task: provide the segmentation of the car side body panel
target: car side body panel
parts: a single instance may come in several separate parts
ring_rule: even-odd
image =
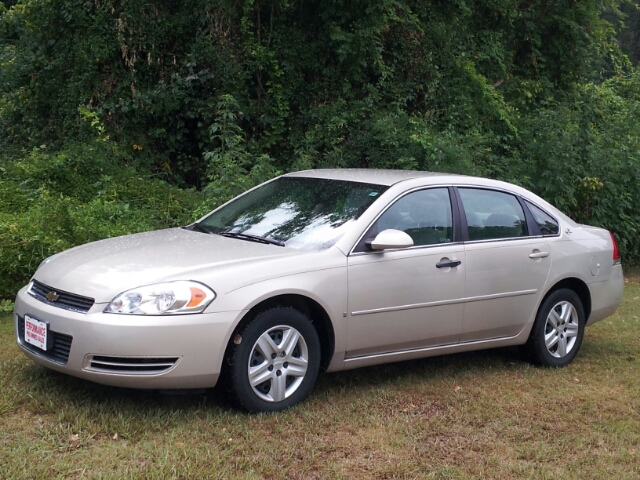
[[[588,326],[612,314],[616,309],[622,298],[624,281],[621,264],[613,264],[613,251],[609,232],[599,228],[573,224],[573,226],[565,225],[559,237],[550,242],[553,260],[549,277],[544,289],[548,291],[559,282],[568,278],[577,278],[586,284],[589,290],[591,299],[591,310],[587,322]]]
[[[526,326],[540,301],[552,261],[547,240],[542,238],[523,238],[504,241],[469,243],[465,246],[467,263],[467,300],[465,304],[463,333],[460,342],[474,341],[495,338],[516,336]],[[545,257],[529,258],[533,255],[547,253]]]
[[[458,343],[462,327],[465,290],[464,248],[462,244],[447,244],[372,253],[357,254],[349,256],[349,294],[348,335],[346,357],[354,357],[412,348]],[[463,262],[457,267],[439,268],[435,265],[445,260],[454,260]]]
[[[234,330],[245,314],[262,303],[284,295],[298,295],[312,300],[322,307],[330,319],[334,333],[334,354],[328,369],[329,371],[342,369],[347,337],[347,324],[345,316],[347,311],[347,258],[338,248],[331,248],[325,251],[309,253],[291,261],[288,269],[280,268],[278,274],[256,281],[237,286],[223,295],[219,304],[212,303],[208,311],[221,312],[238,304],[243,305],[243,315],[235,319],[226,332],[226,339],[230,340]]]

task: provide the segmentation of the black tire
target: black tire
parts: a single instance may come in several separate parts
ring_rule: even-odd
[[[241,341],[233,346],[229,359],[229,385],[234,402],[238,406],[250,412],[272,412],[284,410],[305,400],[316,381],[320,364],[320,343],[318,335],[310,320],[298,310],[286,307],[279,307],[261,313],[248,324],[239,334]],[[250,375],[256,383],[252,385]]]
[[[532,329],[526,345],[526,349],[534,362],[543,366],[556,367],[564,367],[571,363],[577,354],[582,343],[585,325],[585,317],[584,310],[581,300],[573,290],[567,289],[558,289],[550,294],[543,302],[539,309]]]

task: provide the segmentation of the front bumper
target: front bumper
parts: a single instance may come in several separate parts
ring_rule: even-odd
[[[180,389],[213,387],[218,379],[226,346],[234,325],[241,315],[242,311],[165,316],[145,316],[102,313],[106,304],[96,304],[85,314],[74,312],[43,303],[27,293],[25,287],[18,293],[15,304],[14,319],[17,342],[25,354],[35,362],[51,369],[103,384],[123,387],[149,389]],[[54,341],[45,351],[24,342],[24,315],[46,323]]]

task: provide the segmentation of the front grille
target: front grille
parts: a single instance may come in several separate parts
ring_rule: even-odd
[[[34,280],[29,288],[28,293],[35,298],[49,305],[82,313],[86,313],[93,305],[95,300],[92,298],[86,297],[55,289]],[[47,299],[47,295],[54,292],[57,297],[58,298],[54,301]]]
[[[25,331],[24,318],[18,316],[18,334],[21,346],[27,350],[46,359],[62,365],[66,365],[68,361],[72,340],[71,336],[49,330],[46,334],[52,337],[53,341],[53,345],[51,349],[46,351],[28,343],[25,340]]]
[[[158,358],[140,357],[123,357],[101,356],[95,356],[91,359],[89,369],[106,373],[112,373],[136,375],[147,375],[164,373],[172,368],[178,361],[180,357],[162,357]]]

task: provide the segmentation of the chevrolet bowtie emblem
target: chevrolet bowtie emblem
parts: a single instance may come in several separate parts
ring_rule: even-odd
[[[51,302],[54,302],[58,300],[59,296],[55,291],[51,291],[47,293],[45,297]]]

